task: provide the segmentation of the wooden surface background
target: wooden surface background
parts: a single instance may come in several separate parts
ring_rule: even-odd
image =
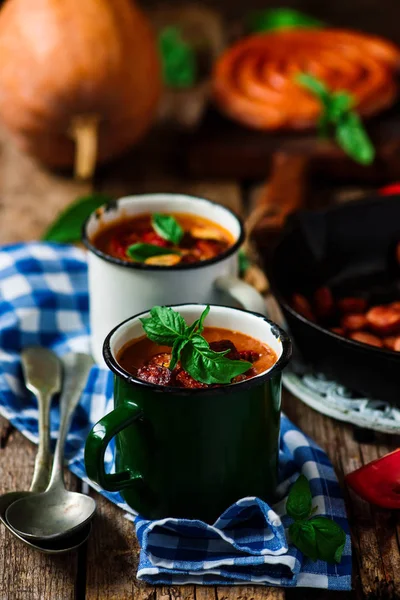
[[[354,555],[354,593],[330,593],[320,590],[288,590],[260,587],[154,587],[138,582],[135,577],[138,555],[138,547],[132,524],[124,518],[122,512],[95,492],[91,492],[98,503],[98,513],[94,522],[93,532],[87,546],[69,555],[50,557],[31,551],[14,539],[4,527],[0,527],[0,600],[119,600],[132,598],[139,600],[326,600],[332,598],[393,600],[400,597],[399,515],[372,507],[344,489],[351,526]],[[145,145],[113,164],[101,170],[92,184],[74,182],[70,178],[48,173],[20,154],[4,133],[0,131],[0,240],[1,244],[38,238],[59,211],[78,196],[94,189],[117,196],[130,192],[177,191],[199,194],[222,203],[243,214],[247,212],[251,195],[248,188],[242,188],[234,181],[189,181],[174,171],[168,144],[157,135],[151,135]],[[315,413],[285,391],[284,396],[284,410],[291,419],[327,451],[342,484],[344,474],[398,446],[398,439],[360,430]],[[35,447],[5,421],[0,418],[0,493],[28,488],[32,473]],[[71,489],[80,490],[80,482],[69,475],[67,481]]]
[[[15,540],[0,526],[0,600],[120,600],[133,598],[139,600],[326,600],[333,599],[397,600],[400,596],[399,514],[372,507],[343,487],[351,526],[354,558],[353,593],[330,593],[320,590],[287,590],[259,587],[154,587],[139,583],[135,578],[138,549],[131,522],[125,520],[120,510],[97,494],[91,491],[98,504],[98,513],[94,522],[93,533],[86,547],[66,556],[50,557],[33,552]],[[176,145],[173,138],[164,139],[162,135],[151,135],[143,146],[99,172],[91,184],[75,182],[68,177],[48,173],[17,151],[4,133],[0,130],[0,244],[37,239],[59,211],[78,196],[94,189],[116,195],[149,191],[179,191],[202,195],[227,205],[243,214],[249,209],[249,186],[240,186],[233,180],[189,180],[176,169]],[[332,420],[313,411],[285,391],[283,408],[292,421],[325,449],[333,463],[342,486],[344,474],[398,446],[399,439],[358,429]],[[384,35],[400,44],[400,0],[336,0],[332,2],[317,0],[287,0],[284,4],[312,14],[336,26],[353,27]],[[0,493],[29,488],[36,448],[0,417]],[[272,0],[253,0],[244,7],[242,0],[202,0],[202,4],[223,11],[229,21],[234,21],[249,8],[263,8],[277,6]],[[80,482],[69,474],[66,481],[71,490],[80,490]],[[357,198],[359,191],[353,187],[340,196]],[[147,0],[145,8],[161,4],[160,0]]]

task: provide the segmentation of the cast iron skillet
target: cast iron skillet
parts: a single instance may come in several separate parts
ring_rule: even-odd
[[[328,285],[336,296],[362,296],[376,304],[400,300],[400,267],[393,256],[396,242],[400,240],[400,195],[386,197],[371,197],[366,200],[312,212],[302,212],[289,217],[282,235],[266,267],[272,291],[281,306],[292,337],[303,358],[317,370],[354,391],[370,398],[385,400],[400,406],[400,353],[370,346],[339,336],[306,319],[290,307],[289,301],[293,293],[298,292],[310,297],[313,291],[321,285]]]

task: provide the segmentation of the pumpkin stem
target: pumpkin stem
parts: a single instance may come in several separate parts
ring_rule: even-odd
[[[96,115],[81,115],[75,117],[72,122],[71,135],[76,144],[75,156],[74,173],[75,177],[82,179],[88,179],[93,176],[95,169],[97,157],[98,143],[98,133],[99,117]]]

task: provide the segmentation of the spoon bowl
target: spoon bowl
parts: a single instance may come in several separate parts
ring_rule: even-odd
[[[26,494],[9,505],[5,512],[5,519],[15,532],[28,540],[37,541],[53,541],[74,533],[83,528],[93,517],[96,507],[95,501],[89,496],[79,493],[56,488],[43,494]]]
[[[69,552],[76,549],[86,542],[91,532],[92,524],[89,523],[72,535],[59,538],[54,540],[34,542],[22,536],[9,525],[5,515],[7,508],[13,503],[20,499],[29,495],[35,495],[31,492],[27,491],[25,492],[12,492],[5,494],[0,497],[0,520],[15,537],[27,546],[31,548],[47,554],[60,554]]]
[[[49,417],[50,406],[53,396],[60,391],[62,378],[62,363],[55,354],[46,348],[36,346],[25,348],[21,354],[21,364],[26,387],[37,397],[39,412],[39,443],[32,482],[29,491],[19,491],[6,493],[0,496],[0,520],[13,535],[27,546],[47,554],[59,554],[69,552],[77,548],[86,542],[91,532],[91,523],[84,524],[82,528],[66,535],[52,539],[37,541],[21,536],[8,522],[6,518],[6,512],[12,504],[23,499],[31,498],[44,491],[49,486],[49,469],[51,462],[49,432],[50,428]],[[67,366],[74,366],[73,357],[69,356],[66,362]]]
[[[26,494],[8,506],[5,511],[5,519],[12,530],[28,540],[47,543],[78,532],[87,525],[94,515],[96,508],[96,502],[90,497],[80,493],[67,491],[64,484],[63,473],[64,446],[74,412],[84,389],[88,375],[93,364],[93,360],[88,354],[74,353],[69,353],[62,359],[65,373],[63,390],[60,399],[60,428],[51,471],[50,480],[44,492]]]

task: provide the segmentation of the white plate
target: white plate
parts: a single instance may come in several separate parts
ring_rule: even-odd
[[[288,369],[283,374],[283,384],[291,393],[313,409],[327,416],[364,428],[390,434],[400,434],[400,410],[383,401],[370,400],[358,396],[336,382],[328,380],[322,375],[314,374],[306,370],[301,374],[296,374]]]

